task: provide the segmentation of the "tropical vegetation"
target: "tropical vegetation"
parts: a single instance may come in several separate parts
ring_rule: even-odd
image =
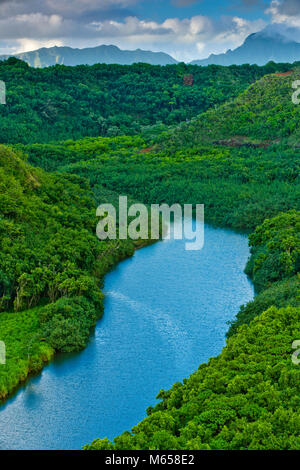
[[[111,66],[103,65],[70,67],[58,66],[36,71],[14,58],[0,64],[0,78],[15,85],[8,92],[8,108],[0,107],[1,139],[6,145],[0,146],[0,211],[1,256],[0,265],[0,339],[7,343],[7,364],[0,367],[0,395],[3,399],[31,372],[37,371],[58,351],[68,352],[82,349],[103,310],[102,280],[106,272],[119,260],[131,255],[144,241],[98,241],[95,235],[95,207],[101,203],[116,201],[119,194],[126,194],[133,200],[147,203],[204,203],[206,221],[218,227],[227,227],[248,233],[251,253],[245,271],[252,278],[257,294],[251,302],[243,306],[229,325],[226,345],[221,354],[169,389],[159,391],[157,405],[148,409],[146,419],[110,442],[106,439],[97,439],[85,449],[214,449],[300,449],[300,369],[291,359],[293,341],[300,340],[299,280],[300,248],[299,168],[300,146],[298,127],[300,108],[292,103],[292,82],[300,78],[297,64],[292,65],[271,63],[266,66],[198,67],[181,64],[163,67],[138,64],[131,66]],[[193,84],[186,85],[184,78],[193,74]]]

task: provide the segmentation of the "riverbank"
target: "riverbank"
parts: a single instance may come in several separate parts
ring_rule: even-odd
[[[274,449],[279,450],[300,449],[299,427],[297,421],[299,416],[300,372],[298,362],[292,359],[295,355],[293,346],[300,338],[299,275],[297,275],[300,247],[299,232],[300,212],[291,211],[266,221],[250,236],[251,256],[246,269],[256,281],[259,293],[255,299],[242,308],[236,322],[232,323],[231,328],[235,327],[221,353],[201,364],[196,372],[182,382],[175,382],[172,387],[162,389],[158,395],[159,403],[147,408],[147,417],[134,426],[130,431],[124,431],[110,440],[102,437],[85,446],[85,450],[254,450]]]
[[[134,255],[118,264],[105,278],[104,289],[104,315],[97,325],[87,347],[78,354],[61,354],[44,369],[42,374],[31,379],[29,383],[7,402],[0,413],[0,429],[6,429],[1,442],[2,447],[56,449],[78,449],[99,434],[111,438],[145,417],[147,406],[156,404],[155,397],[161,388],[168,388],[197,369],[199,363],[219,354],[224,345],[227,322],[233,318],[241,303],[245,303],[253,298],[253,287],[243,272],[249,253],[247,237],[230,231],[206,226],[204,247],[202,251],[191,252],[185,251],[185,240],[165,240],[136,251]],[[14,416],[18,416],[18,429],[13,428]]]
[[[290,304],[295,297],[295,287],[289,288],[289,277],[293,278],[296,268],[297,242],[285,248],[292,222],[287,219],[279,219],[278,226],[274,231],[273,221],[266,223],[266,230],[259,227],[266,215],[280,213],[284,199],[285,209],[296,205],[296,196],[293,191],[295,174],[289,153],[281,155],[280,160],[276,157],[274,149],[268,153],[263,150],[259,158],[250,151],[230,155],[224,151],[212,149],[201,148],[198,155],[177,155],[171,158],[161,155],[145,157],[142,160],[130,155],[91,158],[87,152],[87,161],[80,161],[75,165],[61,169],[61,173],[56,176],[58,185],[59,181],[72,178],[77,184],[76,190],[78,193],[78,183],[87,190],[87,183],[77,176],[71,176],[64,173],[79,172],[81,176],[89,178],[96,201],[112,200],[112,193],[107,194],[107,186],[117,194],[133,194],[134,199],[156,203],[169,202],[207,202],[208,219],[216,225],[229,225],[235,229],[250,230],[253,226],[259,228],[253,239],[255,252],[253,257],[252,274],[260,282],[265,279],[267,284],[255,301],[246,306],[235,326],[243,327],[272,305],[280,307],[284,304]],[[78,244],[85,240],[86,234],[78,233]],[[92,437],[85,438],[85,442],[90,442],[99,434],[96,429]],[[117,435],[128,427],[128,422],[121,428],[113,434]],[[106,263],[101,263],[101,273],[107,272]],[[75,191],[69,204],[74,208]],[[69,251],[72,256],[77,255],[77,249]],[[274,176],[278,173],[281,179],[279,184]],[[228,320],[238,311],[238,304]],[[90,224],[93,231],[95,224],[93,219]],[[101,257],[104,253],[108,248],[103,246]],[[162,299],[166,293],[162,292],[158,296]],[[133,422],[143,419],[143,414]],[[152,402],[150,398],[144,408]],[[91,143],[86,141],[87,150]],[[17,371],[19,377],[24,371]],[[157,389],[152,394],[154,400]],[[97,446],[107,445],[97,442]],[[268,240],[268,233],[273,236]],[[217,280],[219,273],[214,273]],[[84,148],[84,142],[79,148]],[[217,350],[213,355],[219,355]],[[127,443],[129,449],[132,443]],[[186,375],[182,374],[179,380]]]
[[[0,399],[2,404],[9,397],[16,393],[19,386],[26,382],[33,375],[37,375],[55,356],[55,349],[41,337],[39,318],[39,312],[45,305],[21,312],[16,315],[14,312],[6,313],[1,313],[0,332],[1,340],[6,344],[7,356],[6,364],[0,366]],[[127,257],[122,252],[118,255],[118,251],[110,252],[105,253],[106,258],[107,270],[106,274],[110,272],[116,265]],[[127,255],[132,257],[135,251],[156,242],[152,240],[147,241],[144,240],[132,242],[132,253]],[[104,310],[104,304],[98,319],[101,320]],[[8,369],[12,369],[17,372],[12,376]],[[5,375],[9,375],[9,381],[5,381]],[[99,278],[97,282],[101,283],[103,278]],[[31,355],[33,348],[35,352]],[[92,334],[93,326],[90,332]]]

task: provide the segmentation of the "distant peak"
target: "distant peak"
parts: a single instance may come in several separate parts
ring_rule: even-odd
[[[131,50],[123,50],[115,45],[107,45],[103,44],[97,46],[79,49],[66,46],[53,46],[48,48],[44,47],[38,50],[17,54],[16,57],[25,60],[30,66],[37,67],[45,67],[62,64],[73,66],[84,64],[85,65],[91,65],[99,63],[112,64],[129,65],[140,62],[155,65],[165,65],[174,64],[178,63],[175,59],[166,53],[159,52],[147,51],[141,49]],[[10,56],[0,56],[0,60],[5,60]]]

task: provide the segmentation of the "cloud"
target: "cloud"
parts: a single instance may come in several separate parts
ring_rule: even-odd
[[[132,8],[142,0],[75,0],[46,0],[42,2],[38,0],[0,0],[0,29],[1,53],[14,53],[49,45],[66,45],[74,47],[89,47],[101,44],[114,44],[122,48],[133,49],[140,48],[166,52],[178,59],[187,61],[207,57],[211,52],[219,53],[238,46],[243,42],[247,35],[260,30],[265,26],[265,22],[261,20],[250,21],[238,16],[224,16],[220,18],[214,18],[202,15],[197,15],[190,18],[168,18],[162,21],[153,21],[139,18],[133,14],[128,14],[128,9]],[[181,5],[190,3],[190,0],[177,0]]]
[[[188,6],[193,5],[193,4],[202,2],[204,0],[172,0],[172,2],[171,2],[174,6],[179,8]]]
[[[278,9],[281,14],[289,16],[295,16],[300,15],[300,0],[284,0],[278,5]]]
[[[0,0],[0,14],[2,18],[24,14],[37,13],[42,13],[46,15],[56,14],[60,14],[67,18],[79,18],[89,14],[90,13],[97,15],[102,14],[104,17],[109,15],[114,16],[115,12],[121,14],[122,10],[125,16],[130,11],[127,9],[137,4],[140,0],[71,0],[45,0],[42,2],[39,0]]]
[[[109,14],[113,15],[115,11],[119,12],[123,10],[128,13],[128,8],[134,6],[139,0],[74,0],[46,0],[46,3],[49,10],[47,11],[54,11],[59,13],[65,16],[72,17],[81,17],[86,15],[89,13],[106,15]]]
[[[266,13],[270,14],[272,23],[275,23],[283,25],[287,27],[293,27],[300,28],[300,0],[284,0],[280,1],[276,0],[273,0],[270,5],[270,6],[266,11]]]
[[[196,58],[205,57],[212,51],[216,53],[223,52],[231,47],[236,47],[241,44],[246,37],[251,33],[259,31],[266,25],[262,20],[252,21],[248,21],[239,17],[223,17],[219,20],[215,20],[206,16],[198,15],[191,18],[180,19],[178,18],[169,18],[160,23],[149,21],[140,20],[135,17],[126,18],[124,22],[110,21],[95,23],[92,25],[98,30],[98,37],[102,37],[106,41],[114,39],[114,43],[122,47],[125,43],[133,46],[165,51],[169,53],[179,60],[191,60]]]

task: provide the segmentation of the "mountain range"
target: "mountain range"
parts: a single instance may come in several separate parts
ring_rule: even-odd
[[[226,53],[218,54],[211,54],[207,59],[195,60],[190,64],[205,66],[213,64],[227,66],[235,64],[240,65],[247,63],[251,64],[264,65],[270,61],[292,63],[296,61],[300,61],[300,42],[292,38],[299,38],[300,41],[299,29],[295,30],[285,30],[279,27],[272,25],[257,33],[254,33],[248,36],[242,45],[233,50],[229,49]],[[139,62],[148,63],[154,65],[166,65],[179,63],[178,61],[168,54],[163,52],[155,52],[138,49],[133,51],[120,49],[116,46],[112,45],[101,45],[93,48],[76,49],[69,47],[59,47],[43,48],[33,51],[16,54],[13,56],[26,62],[33,67],[45,67],[60,64],[72,66],[83,64],[90,65],[97,63],[128,65]],[[5,60],[9,58],[9,55],[1,55],[0,60]]]
[[[98,63],[128,65],[139,62],[148,63],[154,65],[162,65],[175,64],[178,62],[169,55],[163,52],[158,52],[146,51],[139,49],[132,51],[119,49],[116,45],[101,45],[93,48],[76,49],[69,47],[60,47],[56,46],[49,48],[43,48],[33,51],[21,53],[13,56],[26,62],[33,67],[45,67],[60,64],[71,66],[79,65],[83,64],[88,65],[92,65]],[[11,56],[0,56],[0,60],[6,60]]]
[[[229,50],[225,53],[217,55],[212,54],[206,59],[193,61],[192,64],[205,66],[213,64],[227,66],[235,64],[240,65],[247,63],[250,64],[264,65],[269,62],[272,61],[279,63],[292,63],[300,60],[300,43],[292,40],[276,30],[270,29],[266,29],[257,33],[254,33],[247,37],[243,44],[234,50]]]

